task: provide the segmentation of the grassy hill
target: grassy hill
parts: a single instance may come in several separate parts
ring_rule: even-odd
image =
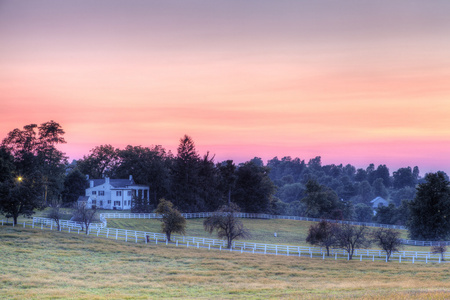
[[[57,298],[80,299],[158,299],[162,298],[207,299],[215,298],[224,299],[255,299],[264,298],[283,299],[352,298],[375,299],[444,299],[450,297],[450,270],[446,264],[424,264],[347,261],[340,261],[266,255],[255,255],[163,246],[127,243],[88,236],[10,227],[0,227],[0,299],[52,299]]]

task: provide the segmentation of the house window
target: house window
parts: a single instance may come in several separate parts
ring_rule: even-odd
[[[131,191],[127,191],[127,195],[130,196],[132,195],[132,192]]]
[[[104,196],[104,191],[99,191],[99,195],[98,193],[99,196]]]
[[[92,200],[92,205],[96,205],[96,200]]]
[[[92,191],[92,195],[96,195],[96,191]]]
[[[131,205],[131,200],[128,200],[128,205]]]
[[[120,201],[114,201],[114,206],[120,206]]]
[[[122,196],[122,192],[120,191],[116,191],[116,196]]]
[[[107,200],[107,204],[111,204],[111,200]]]
[[[103,201],[100,201],[100,206],[103,206]]]

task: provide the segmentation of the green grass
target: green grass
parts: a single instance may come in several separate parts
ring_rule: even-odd
[[[422,264],[323,260],[306,258],[233,253],[160,245],[127,243],[81,235],[9,227],[0,227],[0,299],[157,299],[172,298],[195,299],[259,299],[264,298],[281,299],[445,299],[450,297],[450,270],[446,264]]]
[[[245,240],[249,242],[271,244],[294,245],[311,246],[305,242],[309,227],[315,222],[277,219],[270,220],[264,219],[241,219],[242,223],[250,230],[252,237]],[[152,232],[161,232],[161,221],[154,219],[107,219],[108,227],[113,228]],[[186,236],[217,238],[214,233],[211,235],[203,229],[203,223],[204,219],[187,219]],[[405,246],[403,250],[414,251],[430,251],[430,247]],[[407,230],[401,230],[402,238],[406,238]],[[374,245],[371,249],[378,249]],[[273,236],[276,231],[277,237]]]

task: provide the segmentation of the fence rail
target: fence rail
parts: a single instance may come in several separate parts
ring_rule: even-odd
[[[231,248],[227,248],[227,243],[223,240],[207,238],[191,237],[179,235],[172,235],[170,243],[166,238],[165,234],[112,228],[97,226],[99,227],[91,227],[88,231],[88,235],[128,242],[146,244],[150,243],[168,245],[166,246],[204,248],[202,249],[248,253],[272,255],[292,256],[327,259],[349,259],[347,252],[341,249],[330,249],[330,257],[326,256],[326,249],[318,247],[313,247],[257,243],[253,243],[238,241],[233,242]],[[442,256],[423,251],[401,251],[393,254],[390,259],[391,261],[406,262],[443,263],[450,259],[450,254]],[[387,257],[383,250],[363,249],[355,249],[353,256],[353,260],[387,261]],[[45,230],[57,230],[56,224],[53,220],[42,218],[33,218],[32,222],[25,222],[14,226],[26,227]],[[60,224],[60,231],[69,233],[84,234],[86,233],[80,225],[70,221],[62,221]],[[1,220],[1,226],[10,224]]]
[[[100,213],[100,223],[90,223],[90,229],[107,228],[107,219],[157,219],[162,217],[160,215],[153,213]],[[319,222],[323,219],[294,216],[285,216],[264,214],[248,213],[235,213],[234,215],[239,218],[264,219],[279,219],[303,221]],[[408,229],[404,226],[384,224],[347,221],[326,220],[328,221],[360,226],[364,225],[369,227],[386,228],[405,230]],[[443,245],[450,246],[450,241],[421,241],[405,239],[401,239],[402,243],[406,245],[417,246],[430,246]],[[201,212],[197,213],[182,213],[183,217],[187,219],[200,218],[206,218],[212,216],[215,212]],[[67,222],[72,225],[63,225],[66,226],[73,226],[71,227],[81,226],[79,222],[61,220],[60,222]],[[44,218],[33,217],[38,221]]]

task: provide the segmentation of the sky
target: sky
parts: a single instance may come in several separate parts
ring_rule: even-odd
[[[110,144],[115,147],[160,145],[175,153],[181,137],[186,134],[192,137],[201,155],[210,152],[219,161],[230,159],[240,163],[259,156],[264,162],[275,157],[298,157],[306,161],[320,155],[324,164],[349,164],[364,168],[371,164],[386,164],[392,172],[401,167],[418,166],[422,174],[442,170],[450,173],[450,6],[449,0],[385,0],[373,1],[355,0],[339,1],[267,0],[227,1],[205,0],[160,1],[128,0],[70,1],[48,0],[0,0],[0,137],[4,138],[9,131],[32,123],[39,124],[52,120],[58,122],[65,131],[66,144],[60,147],[71,159],[80,159],[96,146]]]

